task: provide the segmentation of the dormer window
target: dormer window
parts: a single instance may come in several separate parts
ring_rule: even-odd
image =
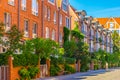
[[[49,0],[47,1],[53,4],[55,3],[55,0]]]
[[[63,0],[62,4],[62,8],[66,13],[68,9],[68,0]]]
[[[26,8],[26,0],[22,0],[21,4],[22,10],[24,10],[25,12]]]
[[[36,16],[38,16],[38,0],[32,0],[32,14]]]

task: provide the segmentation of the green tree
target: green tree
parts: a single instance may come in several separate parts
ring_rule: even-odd
[[[118,31],[114,31],[112,35],[113,43],[113,52],[115,53],[116,52],[120,52],[120,37],[118,33],[116,32]]]
[[[58,44],[58,43],[55,42],[55,41],[48,39],[38,38],[37,38],[30,40],[26,41],[25,45],[24,43],[23,53],[34,53],[40,56],[40,58],[49,58],[51,56],[55,56],[60,54],[58,53],[63,54],[62,52],[64,50],[60,48]]]
[[[74,55],[74,54],[78,48],[76,42],[73,40],[69,41],[67,41],[64,43],[65,55],[67,57],[73,57]]]
[[[14,53],[16,50],[21,48],[21,43],[20,42],[23,36],[23,34],[19,31],[15,25],[13,26],[12,26],[10,30],[6,33],[8,40],[4,42],[4,45],[8,47],[7,53],[8,52],[10,54]]]

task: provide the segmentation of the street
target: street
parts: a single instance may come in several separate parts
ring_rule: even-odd
[[[65,75],[53,77],[46,78],[40,79],[38,80],[120,80],[120,69],[108,69],[110,70],[105,71],[107,70],[98,70],[94,71],[82,72],[69,75]]]

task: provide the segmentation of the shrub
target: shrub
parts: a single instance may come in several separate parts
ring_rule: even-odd
[[[21,80],[30,80],[34,78],[39,72],[39,68],[31,66],[27,67],[29,68],[21,68],[18,73],[19,73],[19,74],[21,78]]]
[[[65,63],[70,64],[74,64],[76,61],[76,59],[72,58],[65,58]]]
[[[65,64],[65,71],[67,71],[69,73],[75,73],[76,72],[74,68],[73,68],[67,64]]]
[[[34,54],[30,54],[32,53],[28,54],[21,54],[17,55],[15,54],[13,55],[14,59],[13,62],[14,67],[21,66],[25,66],[23,67],[27,66],[30,66],[35,65],[35,67],[38,63],[38,56]]]
[[[58,74],[60,70],[59,66],[55,65],[57,66],[53,65],[51,65],[50,70],[50,74],[51,76],[55,76],[58,75]]]
[[[30,66],[32,67],[28,67],[29,74],[31,79],[33,79],[39,72],[39,68],[37,67]]]
[[[7,65],[8,63],[8,55],[5,53],[1,54],[0,55],[0,66],[3,65]]]
[[[25,79],[30,80],[29,71],[25,68],[23,68],[19,70],[19,75],[21,76],[21,80],[27,80]]]

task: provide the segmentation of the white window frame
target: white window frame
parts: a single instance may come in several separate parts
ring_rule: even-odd
[[[70,18],[68,17],[65,18],[66,24],[66,26],[69,30],[70,28]]]
[[[8,12],[4,13],[4,20],[5,28],[5,32],[10,30],[11,24],[11,17],[10,13],[6,13]]]
[[[56,24],[56,19],[57,15],[56,14],[56,10],[54,13],[54,24]]]
[[[35,21],[33,24],[33,38],[36,38],[37,36],[37,23]]]
[[[53,30],[52,33],[52,40],[55,40],[55,30]]]
[[[65,12],[69,11],[68,10],[68,0],[67,1],[67,2],[66,4],[63,0],[62,2],[62,10]],[[63,5],[65,5],[67,9],[66,11],[63,7],[65,7]]]
[[[15,2],[15,0],[8,0],[8,4],[14,6]]]
[[[49,7],[47,10],[47,15],[48,21],[50,21],[50,17],[51,16],[50,12],[51,14],[50,9]]]
[[[63,17],[61,13],[60,15],[60,27],[62,24],[62,20],[63,22],[62,17]]]
[[[32,1],[32,14],[36,16],[38,16],[38,7],[39,9],[38,4],[38,0],[33,0]],[[35,1],[35,5],[33,2]]]
[[[22,10],[26,11],[26,7],[27,3],[26,5],[27,1],[28,0],[21,0],[21,4]]]
[[[59,42],[62,43],[62,37],[63,37],[61,32],[59,35]]]
[[[29,22],[26,18],[26,20],[24,20],[24,37],[29,37]],[[26,23],[27,23],[27,24],[26,25]]]
[[[46,38],[49,38],[50,36],[50,31],[48,27],[46,27]]]

